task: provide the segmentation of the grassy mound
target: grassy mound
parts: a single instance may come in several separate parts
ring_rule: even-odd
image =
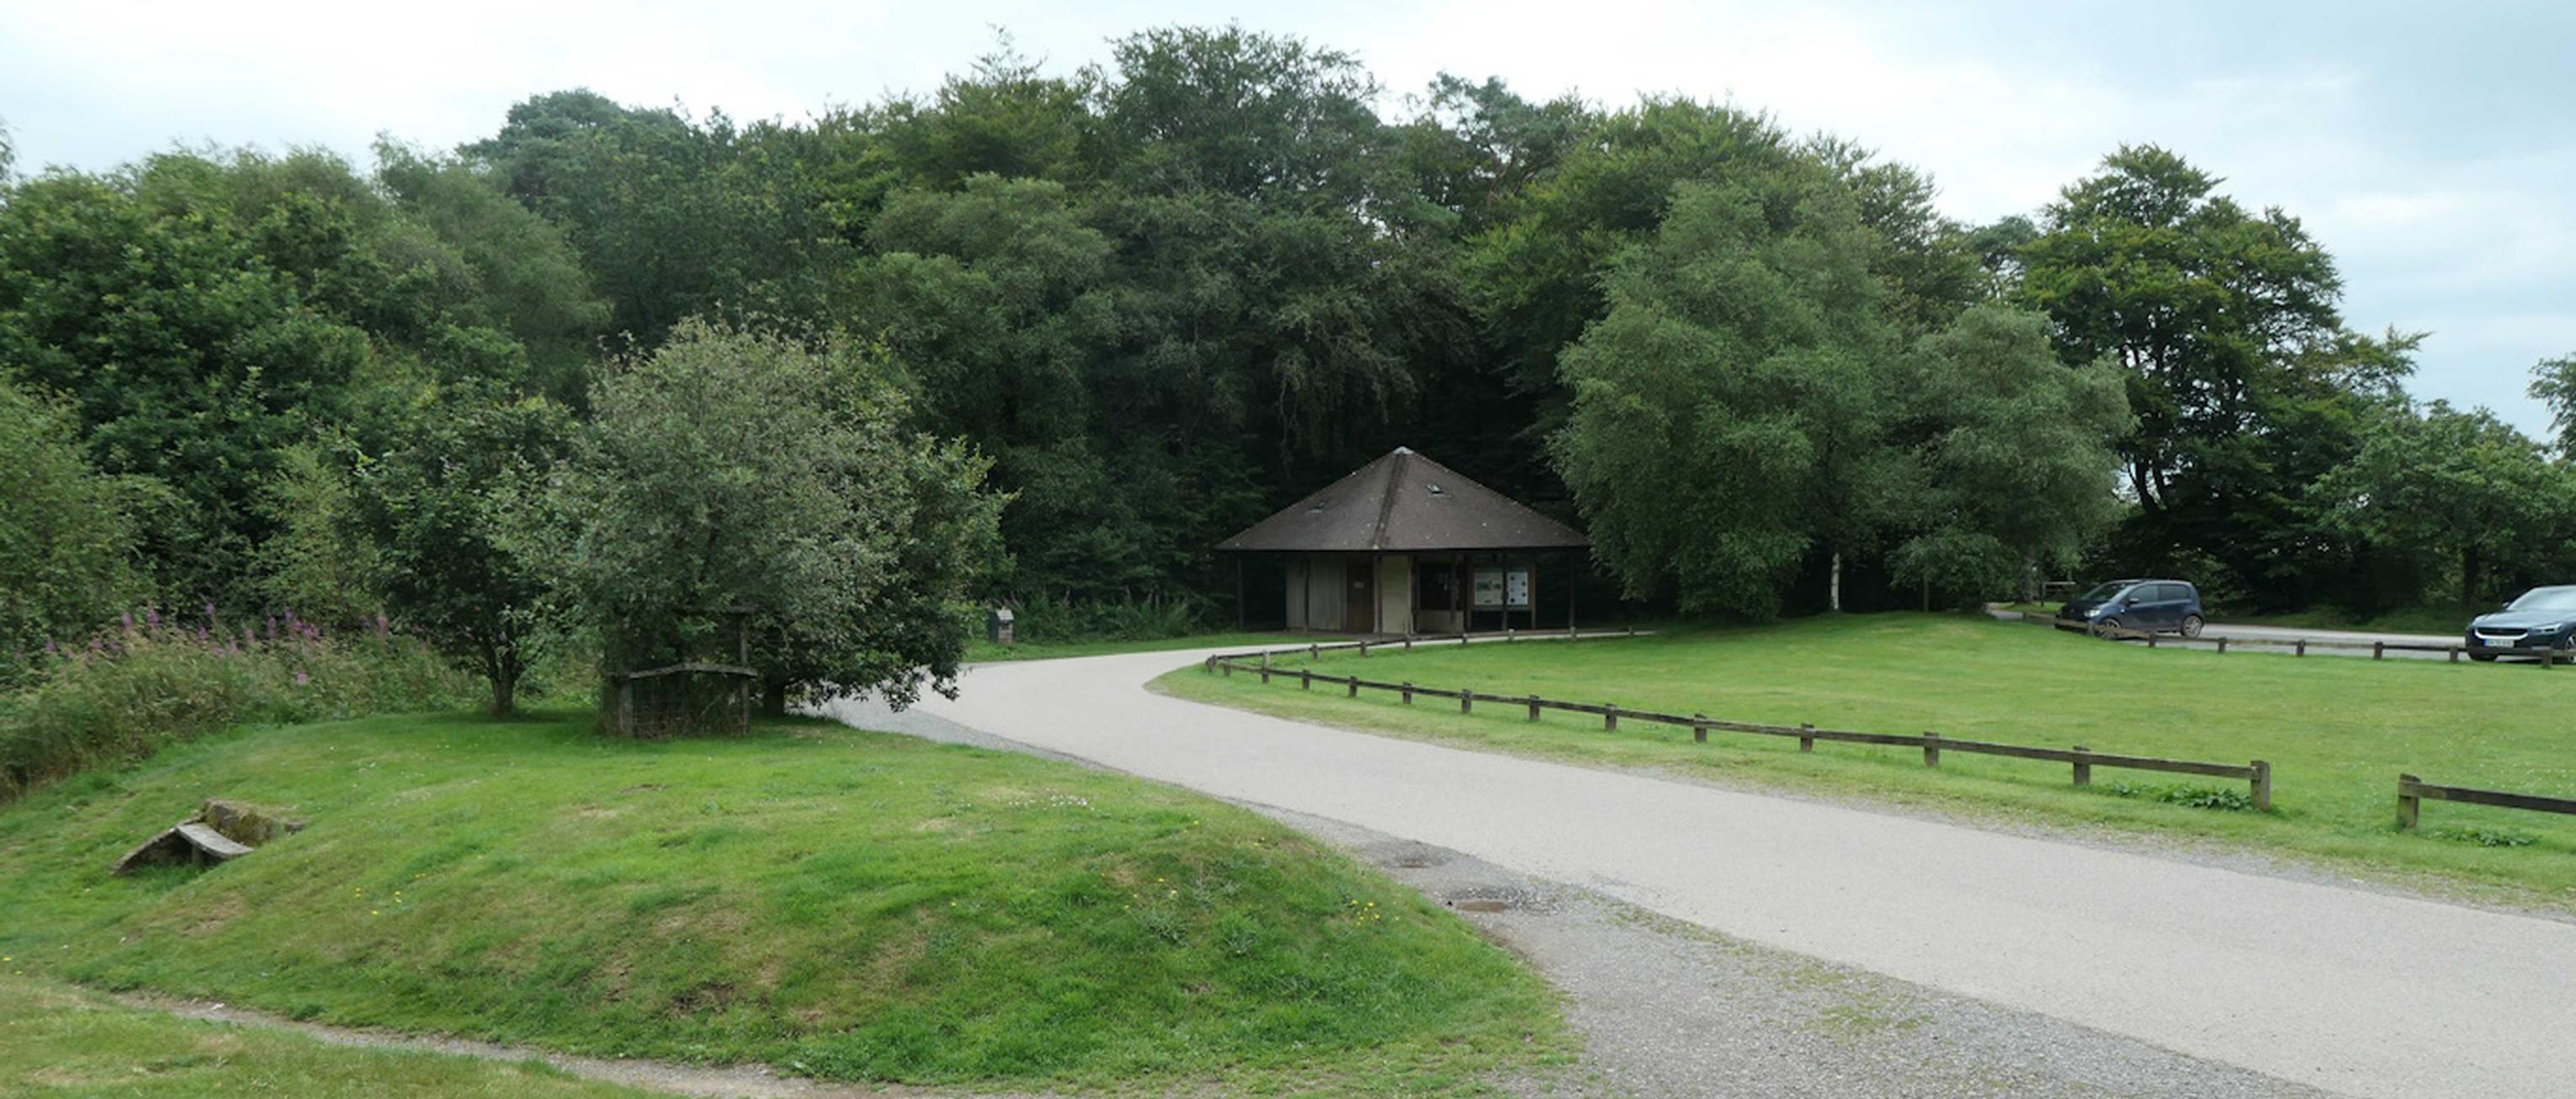
[[[154,1096],[186,1097],[259,1093],[321,1099],[423,1096],[450,1098],[526,1099],[640,1097],[651,1093],[576,1079],[541,1064],[485,1062],[460,1056],[327,1045],[316,1038],[275,1030],[180,1019],[160,1012],[124,1007],[96,994],[30,978],[0,975],[0,1094]]]
[[[438,1031],[594,1054],[770,1063],[800,1074],[869,1080],[1094,1084],[1155,1079],[1338,1081],[1332,1086],[1434,1087],[1556,1050],[1562,1034],[1545,986],[1457,919],[1353,862],[1261,817],[1176,790],[1033,758],[948,747],[817,723],[770,726],[743,740],[641,744],[603,740],[567,715],[543,722],[391,717],[237,733],[165,752],[137,770],[73,778],[0,814],[0,949],[43,976],[219,999],[334,1023]],[[281,808],[310,821],[309,830],[214,870],[109,877],[116,855],[213,794]]]
[[[2422,833],[2395,829],[2395,782],[2403,771],[2440,783],[2576,796],[2576,757],[2567,752],[2576,672],[2505,665],[2158,648],[1958,615],[1885,614],[1802,619],[1759,628],[1683,631],[1632,639],[1418,648],[1414,653],[1327,654],[1318,670],[1447,688],[1470,687],[1493,703],[1462,719],[1454,704],[1403,706],[1384,693],[1358,699],[1185,670],[1160,681],[1173,694],[1275,713],[1571,759],[1722,773],[1730,778],[1923,802],[2023,818],[2197,835],[2400,872],[2502,887],[2524,902],[2566,906],[2576,884],[2576,818],[2449,803],[2426,803]],[[1914,749],[1825,744],[1802,756],[1793,740],[1722,733],[1694,745],[1687,730],[1630,722],[1606,736],[1598,718],[1552,712],[1535,724],[1507,699],[1528,694],[1738,720],[1906,734],[1932,729],[1953,737],[2232,763],[2261,758],[2273,763],[2275,813],[2244,812],[2243,783],[2101,768],[2092,788],[2072,788],[2066,765],[1951,752],[1931,771]]]

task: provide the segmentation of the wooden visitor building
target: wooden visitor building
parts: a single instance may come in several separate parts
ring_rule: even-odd
[[[1286,627],[1295,630],[1401,635],[1536,628],[1543,560],[1551,566],[1548,583],[1563,586],[1567,625],[1574,623],[1574,569],[1591,544],[1586,536],[1403,446],[1217,545],[1240,562],[1248,555],[1280,557],[1285,567]]]

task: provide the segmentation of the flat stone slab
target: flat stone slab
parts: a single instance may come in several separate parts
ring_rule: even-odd
[[[302,822],[288,820],[241,804],[218,799],[208,799],[195,816],[158,833],[121,857],[112,870],[120,876],[144,865],[214,865],[252,852],[258,845],[302,829]]]

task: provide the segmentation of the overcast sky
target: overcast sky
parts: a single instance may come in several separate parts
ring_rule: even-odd
[[[2353,327],[2431,330],[2415,392],[2493,408],[2531,431],[2546,417],[2522,392],[2535,360],[2576,352],[2576,4],[2289,3],[1953,4],[1830,0],[1801,4],[1473,1],[1215,5],[1178,3],[858,2],[313,4],[0,2],[0,115],[16,136],[21,171],[54,164],[101,170],[176,143],[325,144],[360,160],[376,132],[442,148],[492,132],[511,103],[539,91],[585,85],[623,101],[799,119],[823,106],[929,90],[991,46],[996,26],[1058,70],[1103,59],[1108,38],[1155,24],[1228,22],[1298,35],[1357,54],[1396,97],[1418,91],[1439,71],[1500,78],[1535,99],[1570,90],[1614,106],[1651,92],[1678,93],[1767,110],[1790,129],[1844,134],[1933,173],[1949,214],[1975,222],[2033,210],[2119,143],[2163,143],[2228,181],[2224,188],[2249,205],[2279,205],[2300,218],[2340,261]]]

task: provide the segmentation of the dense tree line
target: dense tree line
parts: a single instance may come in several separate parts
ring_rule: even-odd
[[[652,648],[709,628],[671,607],[757,604],[782,688],[955,658],[880,627],[957,631],[966,597],[1213,606],[1232,596],[1206,548],[1225,534],[1401,442],[1590,528],[1602,575],[1632,599],[1734,616],[1984,598],[2066,572],[2176,572],[2251,607],[2473,600],[2570,570],[2576,358],[2541,364],[2533,389],[2559,412],[2561,439],[2530,441],[2484,412],[2412,403],[2400,388],[2421,335],[2350,331],[2333,260],[2287,212],[2239,207],[2211,175],[2158,147],[2120,148],[2035,216],[1972,227],[1941,216],[1929,178],[1837,137],[1798,138],[1758,112],[1670,97],[1616,109],[1452,77],[1398,100],[1344,53],[1239,29],[1169,28],[1124,38],[1103,64],[1059,76],[1003,49],[927,94],[754,123],[558,90],[523,100],[490,136],[442,153],[384,144],[365,173],[324,152],[165,153],[115,171],[0,175],[0,433],[15,458],[11,539],[53,540],[9,562],[6,646],[23,650],[132,598],[400,615],[438,632],[506,698],[529,645],[584,621]],[[674,532],[713,517],[796,551],[745,574]],[[620,604],[614,564],[687,575],[652,608]],[[689,495],[690,470],[657,464],[697,447],[726,480]],[[862,594],[793,613],[796,588],[820,583]]]

